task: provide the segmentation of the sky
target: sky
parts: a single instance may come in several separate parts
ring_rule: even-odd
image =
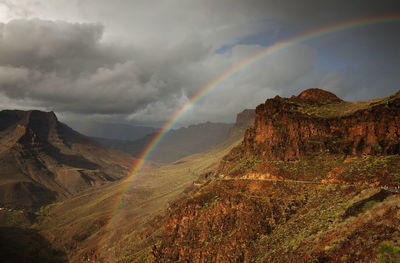
[[[354,19],[393,14],[400,14],[400,4],[398,0],[335,0],[200,0],[4,0],[0,0],[0,109],[37,109],[56,112],[60,119],[66,122],[75,120],[135,123],[155,125],[166,121],[198,91],[219,76],[242,61],[273,44],[322,27]],[[302,90],[309,88],[321,88],[333,92],[345,100],[364,100],[391,95],[400,89],[400,22],[368,26],[343,32],[339,32],[311,40],[281,51],[254,64],[222,83],[196,104],[183,116],[178,125],[186,125],[204,122],[234,122],[237,113],[247,108],[253,108],[275,95],[286,96],[298,95]]]

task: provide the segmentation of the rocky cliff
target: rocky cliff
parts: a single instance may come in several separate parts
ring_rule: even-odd
[[[59,122],[53,112],[31,111],[15,111],[8,110],[0,112],[0,164],[2,168],[0,172],[0,206],[5,207],[32,209],[60,198],[68,197],[89,187],[118,179],[126,175],[134,159],[124,154],[110,150],[95,143]]]
[[[346,102],[329,92],[318,89],[310,89],[290,98],[275,97],[256,107],[256,116],[254,126],[246,131],[242,144],[233,150],[223,160],[220,167],[220,174],[227,176],[242,176],[249,172],[257,172],[268,173],[275,176],[287,176],[291,172],[284,171],[286,166],[293,170],[297,168],[306,170],[302,175],[298,170],[291,173],[304,178],[320,180],[335,173],[342,173],[341,180],[351,171],[350,163],[363,163],[371,166],[369,170],[381,170],[384,163],[388,163],[390,167],[398,168],[398,158],[400,151],[400,92],[386,98],[362,102]],[[325,163],[325,169],[314,171],[321,173],[319,177],[309,176],[310,170],[310,164],[316,165],[321,162]],[[391,172],[390,168],[386,168],[386,174]],[[400,176],[397,172],[395,177]],[[386,176],[381,174],[381,178]]]

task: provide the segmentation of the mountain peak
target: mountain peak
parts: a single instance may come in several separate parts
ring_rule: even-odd
[[[20,208],[31,210],[58,199],[67,197],[93,186],[103,184],[120,178],[127,173],[134,159],[127,155],[103,147],[91,141],[86,137],[76,132],[64,124],[58,121],[54,112],[46,112],[35,110],[24,111],[18,110],[5,110],[0,112],[0,163],[2,167],[0,183],[0,207],[7,207]]]
[[[333,93],[317,88],[312,88],[304,91],[300,93],[300,94],[297,98],[308,103],[315,104],[319,104],[321,105],[326,104],[339,103],[343,101]]]

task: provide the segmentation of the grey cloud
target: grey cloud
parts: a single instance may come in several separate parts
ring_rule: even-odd
[[[279,0],[251,0],[247,1],[219,0],[190,1],[182,0],[156,1],[110,0],[72,0],[67,3],[63,0],[7,0],[13,16],[21,19],[0,25],[0,95],[7,98],[0,102],[5,105],[10,100],[34,107],[41,107],[72,115],[109,117],[159,121],[167,119],[196,92],[225,71],[264,48],[257,43],[238,45],[242,39],[262,33],[276,35],[275,41],[326,25],[354,18],[399,12],[398,1],[386,0],[381,1]],[[398,55],[398,27],[381,29],[352,32],[347,35],[317,40],[311,45],[297,46],[263,60],[220,86],[185,115],[184,122],[211,121],[232,121],[236,113],[246,107],[254,107],[266,99],[277,94],[288,96],[299,93],[301,89],[313,87],[327,88],[346,98],[357,98],[363,93],[379,96],[380,91],[373,91],[373,86],[386,85],[385,92],[392,91],[397,80],[399,66]],[[316,64],[319,54],[327,51],[334,56],[356,61],[369,57],[368,65],[362,65],[362,69],[355,69],[348,66],[330,69],[320,69]],[[223,45],[232,45],[232,50],[223,54],[213,53]],[[42,19],[26,20],[35,16]]]
[[[98,24],[88,24],[70,23],[59,21],[47,21],[35,19],[33,20],[13,20],[6,24],[2,24],[0,28],[0,51],[2,55],[0,58],[0,64],[18,67],[34,68],[42,72],[72,73],[77,74],[83,72],[92,72],[97,69],[98,65],[109,65],[121,60],[122,58],[112,57],[107,54],[111,49],[104,46],[100,42],[103,32],[103,27]]]
[[[148,106],[160,101],[170,101],[161,105],[169,107],[168,111],[177,109],[183,87],[189,95],[195,88],[186,77],[185,67],[202,60],[211,51],[194,40],[183,41],[180,45],[162,50],[158,53],[134,48],[108,44],[102,41],[103,27],[97,24],[90,24],[70,23],[58,21],[35,20],[16,20],[0,26],[0,53],[5,55],[0,57],[0,92],[10,98],[28,101],[36,106],[46,107],[54,110],[87,114],[130,114],[136,111],[144,110]]]
[[[257,105],[264,102],[268,98],[282,93],[286,90],[302,76],[308,74],[314,69],[314,61],[317,55],[316,51],[306,46],[300,45],[290,49],[284,50],[250,65],[245,68],[241,71],[235,74],[234,78],[229,78],[218,85],[202,100],[195,104],[193,108],[185,114],[181,121],[186,124],[196,120],[197,122],[214,121],[218,121],[233,122],[237,113],[246,108],[253,108]],[[235,65],[238,61],[242,61],[264,49],[264,47],[255,45],[243,45],[233,48],[231,56],[221,55],[218,64]],[[205,61],[207,68],[214,68],[212,64],[216,63],[214,58],[209,61]]]

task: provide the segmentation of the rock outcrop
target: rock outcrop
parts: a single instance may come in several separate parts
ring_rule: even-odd
[[[256,160],[260,163],[275,161],[280,162],[286,162],[313,159],[319,155],[330,155],[336,158],[340,156],[347,159],[352,157],[359,158],[369,155],[379,159],[385,156],[398,156],[400,152],[400,92],[383,99],[361,102],[346,102],[340,99],[333,94],[319,89],[312,89],[302,92],[298,97],[284,98],[276,97],[268,100],[256,108],[256,116],[254,126],[246,131],[242,144],[231,151],[221,163],[220,174],[230,174],[239,163],[248,160]],[[233,176],[244,175],[241,171]]]
[[[287,160],[296,160],[317,152],[326,151],[333,153],[343,153],[349,155],[378,154],[400,154],[400,94],[381,101],[361,104],[358,108],[357,103],[345,102],[330,93],[316,89],[303,91],[298,97],[287,99],[277,97],[267,100],[265,104],[259,105],[256,109],[256,118],[254,127],[248,130],[243,141],[242,149],[245,156],[258,156],[264,159]],[[341,112],[345,107],[355,107],[349,112]]]

